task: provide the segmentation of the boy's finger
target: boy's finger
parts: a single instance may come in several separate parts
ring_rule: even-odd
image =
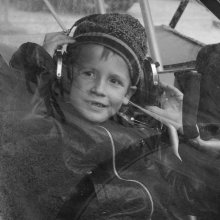
[[[173,119],[175,118],[168,117],[167,113],[168,112],[156,106],[148,106],[146,107],[145,108],[145,109],[151,112],[155,115],[155,116],[156,117],[152,116],[156,119],[160,121],[165,124],[169,124],[174,126],[175,127],[179,129],[180,126],[181,128],[181,125],[177,122]]]
[[[146,109],[151,111],[163,117],[167,116],[166,115],[166,112],[162,109],[156,106],[147,106]]]
[[[49,32],[51,33],[46,33],[44,39],[49,40],[54,38],[61,34],[61,32]]]
[[[173,91],[180,92],[175,86],[168,84],[160,82],[160,86],[166,91]]]
[[[66,39],[61,39],[57,41],[57,44],[60,46],[67,44],[75,43],[76,41],[72,38],[64,38]]]
[[[166,93],[169,93],[167,92],[171,93],[171,96],[174,96],[179,98],[183,98],[183,93],[178,89],[174,86],[169,84],[167,84],[160,82],[160,86],[163,88]]]
[[[73,40],[73,38],[68,36],[62,32],[51,32],[53,33],[48,33],[45,35],[44,42],[52,42],[59,41],[65,39],[69,39]]]

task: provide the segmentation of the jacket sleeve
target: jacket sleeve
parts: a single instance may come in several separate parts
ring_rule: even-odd
[[[176,209],[184,212],[188,212],[189,215],[202,216],[213,216],[209,218],[213,220],[215,215],[219,215],[219,198],[220,193],[219,186],[219,161],[215,160],[211,161],[210,160],[207,155],[204,155],[200,152],[185,143],[180,142],[180,154],[183,161],[180,161],[174,156],[169,147],[162,152],[162,159],[157,161],[160,172],[160,174],[167,183],[170,190],[170,197],[171,202]]]
[[[56,64],[52,57],[45,51],[43,47],[35,43],[28,42],[23,44],[22,44],[19,48],[13,55],[10,61],[10,66],[24,73],[26,81],[27,82],[31,82],[35,84],[37,84],[37,79],[40,74],[45,73],[45,72],[50,74],[48,75],[52,78],[54,75],[56,67]]]

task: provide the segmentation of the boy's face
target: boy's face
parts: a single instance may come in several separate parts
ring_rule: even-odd
[[[86,119],[92,122],[99,123],[104,122],[112,116],[116,114],[120,108],[122,104],[126,104],[125,96],[128,100],[131,97],[135,89],[130,87],[130,81],[129,70],[127,65],[123,58],[100,45],[88,44],[81,47],[77,61],[74,65],[73,81],[70,93],[70,101],[72,105],[78,113]]]

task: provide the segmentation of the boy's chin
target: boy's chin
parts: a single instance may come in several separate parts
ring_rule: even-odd
[[[100,124],[98,123],[103,123],[108,120],[111,116],[104,115],[98,114],[90,114],[92,115],[87,114],[82,116],[88,121],[92,123],[96,123]]]

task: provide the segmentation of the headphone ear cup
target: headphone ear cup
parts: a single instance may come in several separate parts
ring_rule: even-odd
[[[143,79],[145,90],[146,92],[144,98],[147,106],[148,105],[158,105],[158,97],[160,96],[161,90],[160,92],[160,88],[156,83],[155,85],[153,71],[151,64],[153,64],[153,60],[149,57],[148,59],[144,59],[143,65],[143,69],[144,79]]]
[[[62,56],[63,64],[65,64],[66,66],[68,57],[67,55],[67,52],[64,52]]]

